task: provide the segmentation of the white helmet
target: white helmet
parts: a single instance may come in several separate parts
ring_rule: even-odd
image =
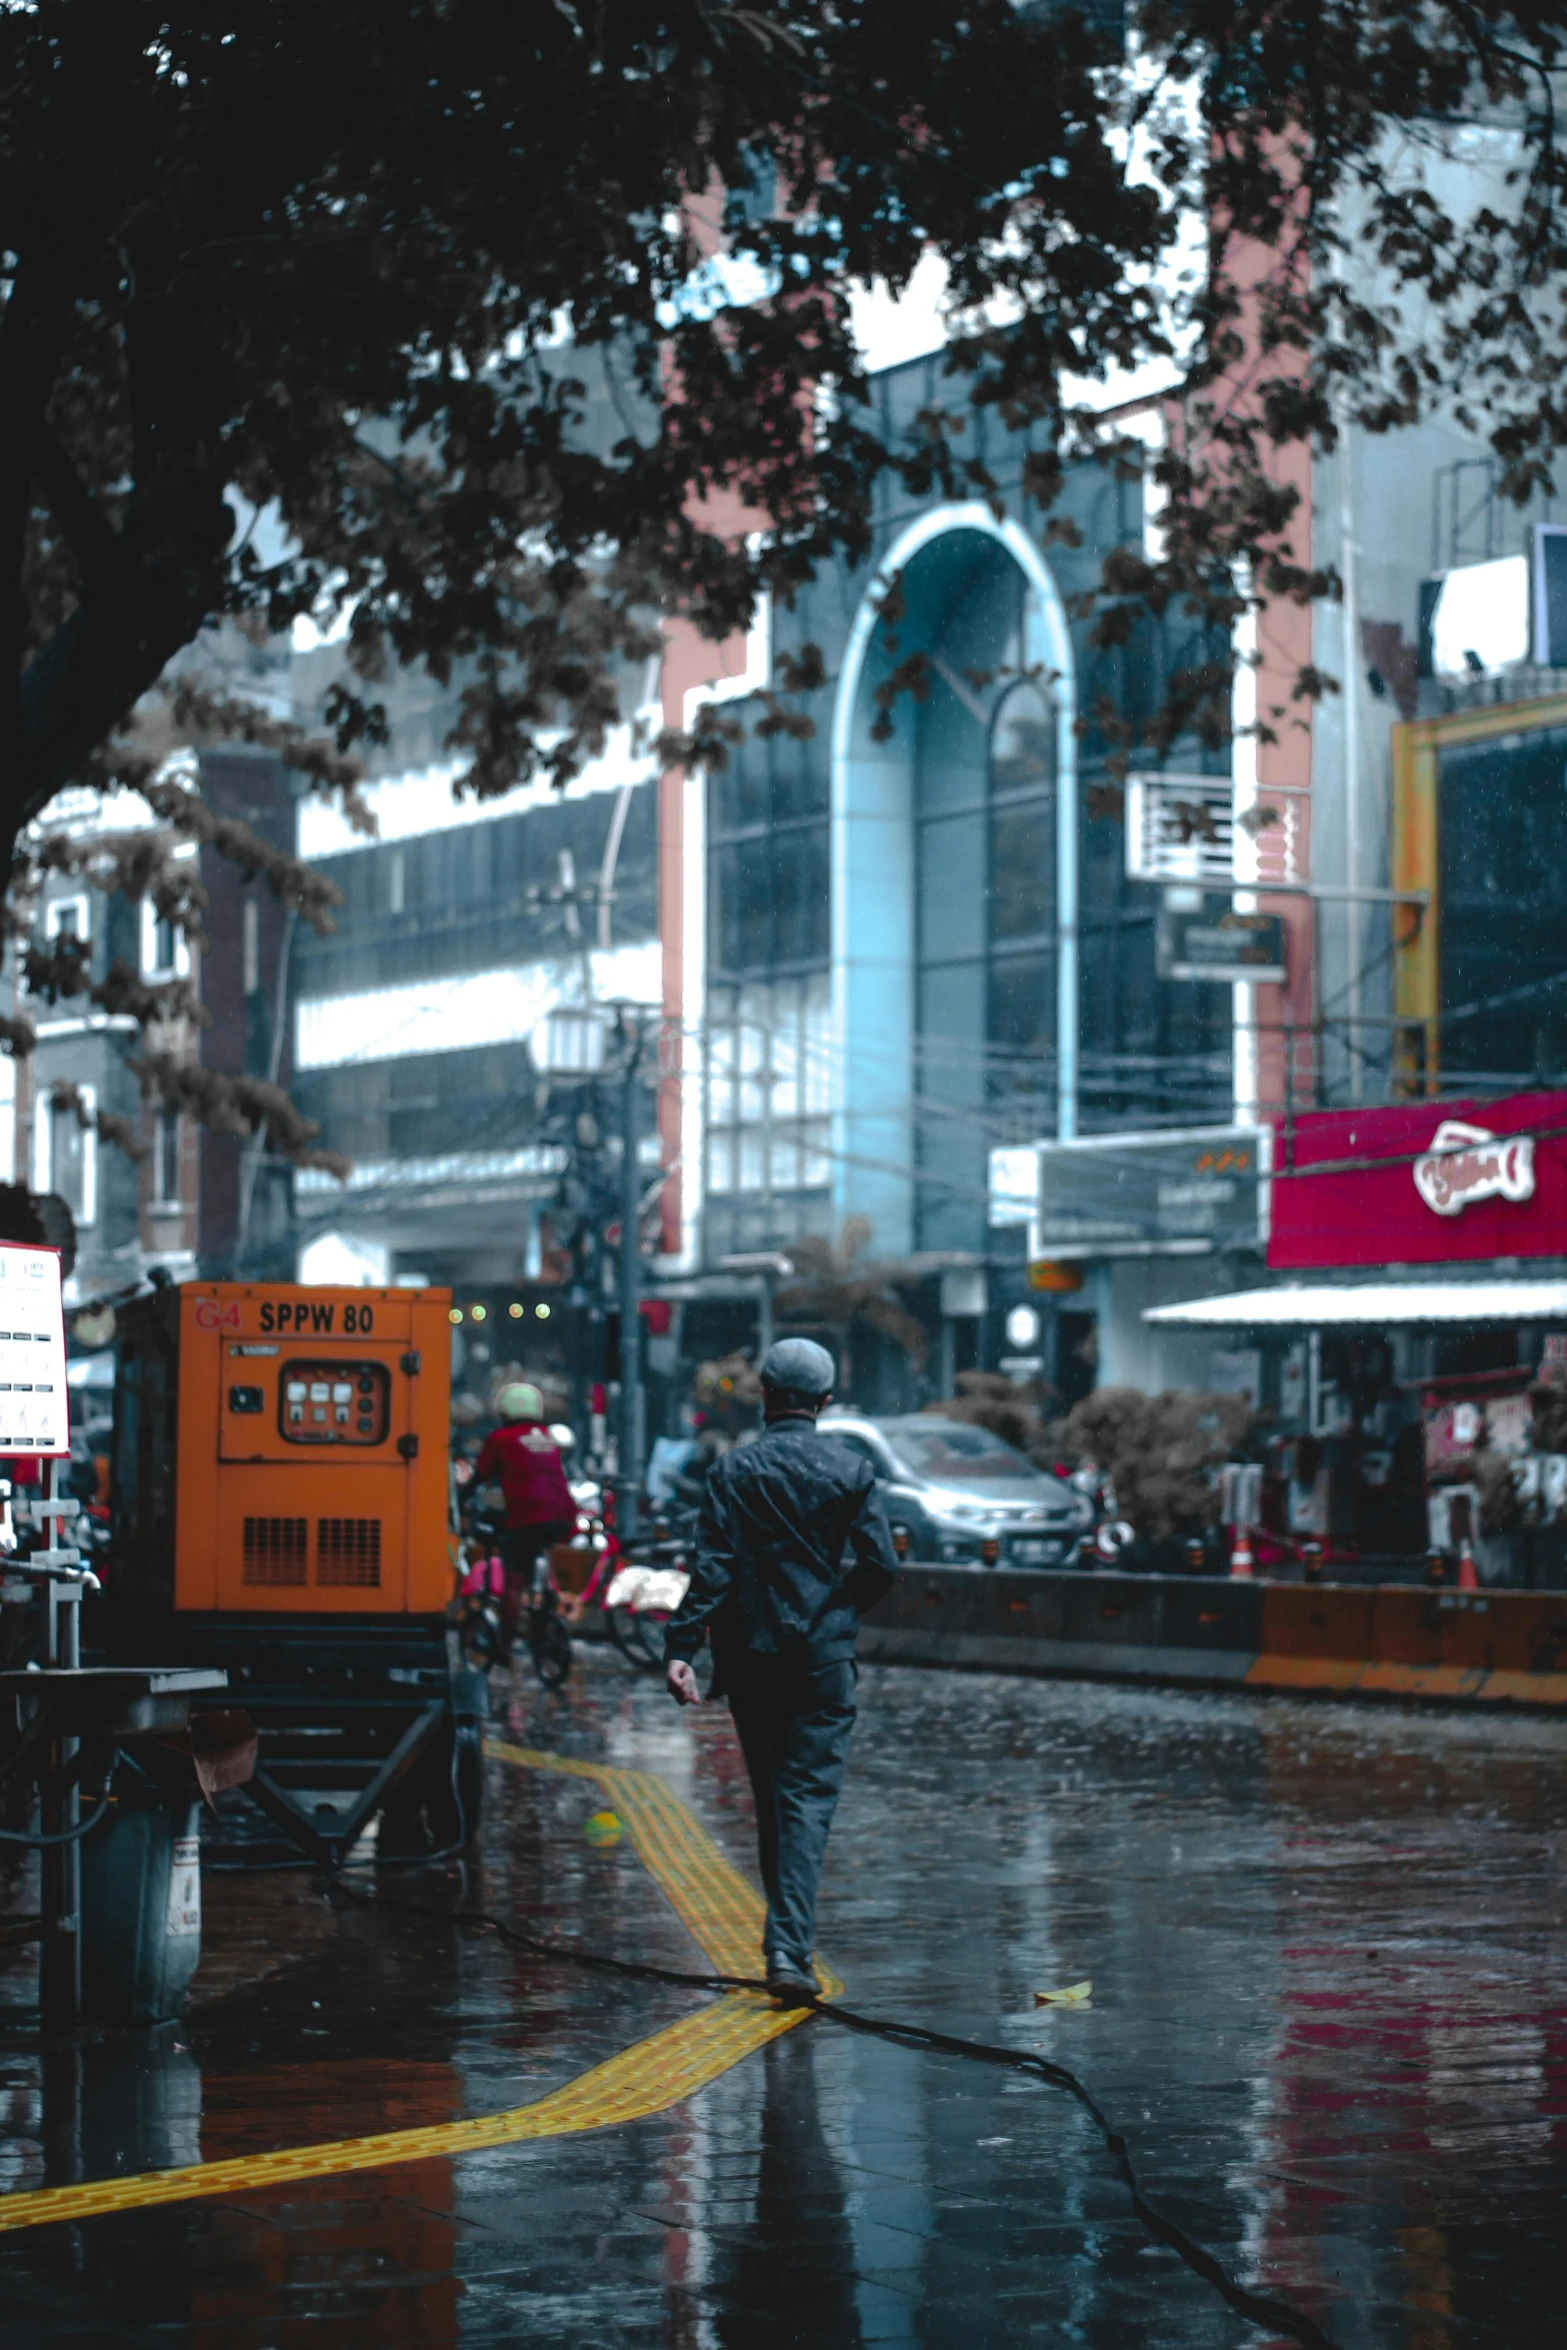
[[[543,1418],[543,1397],[537,1386],[527,1382],[513,1382],[502,1388],[496,1400],[500,1415],[506,1422],[539,1421]]]

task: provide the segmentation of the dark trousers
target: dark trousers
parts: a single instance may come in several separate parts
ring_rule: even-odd
[[[513,1648],[524,1607],[532,1603],[540,1558],[554,1544],[567,1542],[575,1530],[575,1521],[540,1521],[528,1526],[506,1529],[501,1536],[500,1551],[505,1572],[505,1588],[502,1604],[502,1624],[507,1654]]]
[[[856,1712],[857,1669],[851,1660],[812,1669],[776,1658],[752,1655],[732,1677],[728,1699],[755,1799],[760,1870],[769,1901],[762,1948],[768,1961],[779,1960],[809,1977],[814,1944],[816,1899],[829,1831],[839,1799]]]

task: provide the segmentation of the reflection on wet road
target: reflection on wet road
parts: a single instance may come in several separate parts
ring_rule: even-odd
[[[1250,2280],[1307,2308],[1346,2350],[1526,2350],[1567,2339],[1556,2266],[1567,2157],[1567,2026],[1562,1989],[1567,1737],[1559,1726],[884,1670],[862,1675],[862,1726],[824,1890],[822,1940],[856,2007],[1047,2052],[1082,2073],[1129,2136],[1153,2196]],[[1139,2227],[1088,2121],[1036,2082],[855,2037],[815,2020],[749,2057],[682,2106],[619,2129],[0,2235],[0,2300],[7,2350],[161,2343],[283,2350],[297,2344],[670,2345],[673,2350],[771,2350],[772,2345],[1083,2343],[1146,2350],[1264,2341]],[[24,1956],[0,1970],[0,2189],[9,2192],[496,2112],[537,2097],[696,2010],[697,1995],[541,1961],[427,1915],[347,1905],[306,1874],[209,1881],[206,1950],[190,2014],[179,2027],[38,2054]],[[481,1906],[538,1932],[684,1968],[703,1961],[629,1843],[585,1838],[599,1790],[494,1764],[484,1858],[466,1874],[390,1879],[398,1900]],[[657,1772],[749,1872],[749,1795],[724,1711],[682,1717],[612,1657],[591,1657],[563,1699],[520,1691],[509,1733],[526,1743]],[[1090,1975],[1089,2012],[1036,2010],[1033,1991]]]

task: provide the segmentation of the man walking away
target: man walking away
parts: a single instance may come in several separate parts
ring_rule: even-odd
[[[514,1643],[524,1601],[532,1598],[538,1558],[552,1545],[568,1541],[576,1527],[576,1507],[564,1474],[559,1446],[544,1422],[542,1392],[532,1383],[516,1382],[502,1388],[496,1402],[504,1424],[487,1435],[474,1469],[478,1482],[500,1482],[505,1506],[505,1528],[500,1547],[507,1580],[502,1612],[507,1655]]]
[[[808,1339],[782,1339],[768,1351],[761,1369],[765,1426],[760,1438],[717,1461],[707,1480],[690,1587],[666,1632],[666,1682],[671,1695],[684,1706],[699,1698],[692,1662],[710,1636],[714,1655],[713,1695],[727,1694],[754,1794],[761,1873],[768,1898],[763,1947],[768,1988],[792,2005],[814,1998],[813,1948],[817,1889],[855,1717],[858,1617],[890,1589],[898,1564],[870,1463],[818,1430],[815,1421],[832,1394],[833,1362],[826,1350]]]

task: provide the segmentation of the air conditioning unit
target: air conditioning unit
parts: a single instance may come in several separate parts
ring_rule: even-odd
[[[1235,886],[1233,784],[1229,777],[1208,777],[1161,773],[1129,774],[1125,788],[1126,872],[1133,880],[1230,890]]]

